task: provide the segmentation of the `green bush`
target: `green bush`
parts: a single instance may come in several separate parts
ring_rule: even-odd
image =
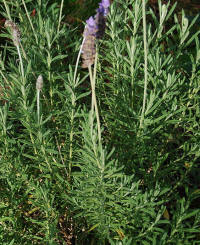
[[[4,40],[1,50],[0,69],[0,191],[0,243],[9,245],[14,244],[75,244],[146,245],[185,244],[200,244],[199,178],[200,143],[200,115],[199,106],[200,102],[199,67],[200,57],[199,30],[192,29],[199,16],[189,20],[183,11],[180,20],[174,13],[174,7],[159,3],[159,19],[150,8],[146,9],[141,0],[117,0],[111,5],[107,22],[106,35],[98,43],[97,62],[89,72],[79,67],[77,71],[75,66],[82,39],[80,34],[74,26],[66,22],[62,11],[67,5],[42,1],[11,1],[2,0],[2,13],[7,20],[5,29],[1,36]],[[93,86],[91,97],[90,80],[92,86],[96,85],[96,96]],[[30,15],[33,8],[37,9],[34,17]],[[166,29],[169,19],[172,25]],[[96,74],[96,80],[91,78]]]

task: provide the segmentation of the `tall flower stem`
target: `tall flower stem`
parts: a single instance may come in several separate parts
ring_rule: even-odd
[[[40,90],[37,90],[37,110],[38,122],[38,126],[40,122]]]
[[[93,77],[91,65],[89,65],[88,68],[90,80],[91,85],[92,97],[91,104],[91,108],[92,114],[94,111],[94,100],[95,102],[94,96],[95,90],[93,84]]]
[[[74,130],[74,126],[75,112],[75,108],[76,102],[74,94],[72,96],[72,108],[70,122],[71,129],[70,130],[70,137],[69,135],[70,139],[68,140],[70,140],[69,157],[69,162],[68,175],[67,173],[68,178],[68,182],[72,181],[71,180],[72,163],[73,161],[73,146]]]
[[[80,58],[82,51],[83,45],[85,41],[85,37],[84,37],[80,48],[76,62],[74,74],[74,84],[75,82],[75,81],[77,73],[78,66]]]
[[[146,34],[147,36],[146,25],[146,0],[142,0],[142,4],[143,18],[143,34],[144,50],[144,87],[143,104],[141,116],[140,123],[140,128],[144,127],[143,126],[144,120],[144,116],[146,104],[147,90],[147,80],[148,76],[147,65],[147,52],[148,54],[147,47],[147,41]]]
[[[23,83],[25,78],[24,75],[24,71],[22,58],[21,53],[19,47],[19,45],[15,46],[17,47],[17,50],[19,58],[21,70],[23,81]]]
[[[73,150],[73,146],[74,130],[74,126],[75,110],[75,98],[73,95],[72,100],[72,109],[70,123],[71,124],[70,137],[69,135],[70,139],[69,156],[69,167],[67,175],[68,175],[68,180],[70,183],[71,179],[71,172],[72,166]],[[83,44],[85,40],[85,38],[84,37],[81,45],[80,48],[76,62],[74,73],[73,80],[73,85],[77,84],[76,83],[76,79],[78,67],[79,62],[82,51]]]
[[[22,78],[21,90],[23,98],[23,103],[24,109],[27,111],[28,110],[26,102],[25,86],[25,79],[24,70],[22,58],[21,53],[19,48],[19,44],[17,45],[16,46],[19,58],[21,70]],[[35,145],[33,136],[31,131],[29,129],[29,133],[32,144],[34,148],[34,152],[36,156],[37,155],[37,151]],[[29,120],[28,116],[26,116],[27,122],[29,122]]]
[[[88,68],[89,69],[90,77],[91,86],[92,94],[92,114],[94,109],[95,109],[96,119],[97,120],[98,134],[99,143],[101,143],[101,131],[100,120],[98,108],[97,102],[95,88],[96,78],[97,64],[98,54],[97,51],[95,57],[94,72],[92,77],[91,73],[92,75],[91,66],[90,64]]]

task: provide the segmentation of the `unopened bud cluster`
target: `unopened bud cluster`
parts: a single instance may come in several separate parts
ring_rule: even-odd
[[[94,62],[96,51],[95,43],[96,39],[99,39],[103,37],[105,31],[106,23],[106,18],[108,14],[110,4],[109,0],[102,0],[99,4],[99,8],[95,11],[97,12],[95,16],[96,17],[91,17],[85,22],[87,23],[83,34],[84,38],[84,41],[82,49],[82,61],[83,59],[82,67],[85,68],[89,67],[90,65],[94,64]]]
[[[39,91],[41,91],[43,87],[43,79],[42,75],[39,75],[36,82],[36,89]]]
[[[15,46],[19,46],[20,38],[20,31],[17,25],[13,22],[9,20],[6,20],[5,25],[6,28],[10,28],[11,30],[13,41],[13,42]]]

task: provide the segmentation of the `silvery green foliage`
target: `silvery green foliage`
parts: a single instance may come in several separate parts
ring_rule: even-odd
[[[64,19],[59,23],[63,15],[60,5],[70,1],[60,1],[51,5],[49,1],[12,1],[4,0],[2,4],[2,13],[8,20],[10,14],[20,31],[20,42],[13,43],[12,33],[4,29],[1,38],[6,36],[5,44],[2,48],[0,63],[0,231],[0,244],[71,244],[83,245],[88,244],[135,245],[200,244],[199,233],[200,220],[199,204],[200,116],[200,94],[199,78],[200,54],[199,31],[194,29],[197,16],[192,21],[182,11],[181,16],[174,15],[175,6],[163,5],[159,1],[159,11],[157,15],[147,7],[148,76],[147,93],[143,130],[139,128],[142,107],[144,83],[144,61],[141,0],[117,0],[110,6],[106,21],[104,40],[99,40],[99,57],[97,68],[96,91],[102,128],[102,142],[98,142],[96,121],[90,110],[91,92],[89,88],[88,73],[79,66],[76,77],[73,73],[81,38],[80,32]],[[45,82],[40,95],[40,106],[39,121],[37,115],[37,90],[35,84],[37,77],[41,74]],[[36,7],[35,17],[29,14]],[[23,2],[27,5],[27,14]],[[21,53],[21,61],[17,54]],[[165,23],[170,20],[170,26]]]
[[[161,197],[169,190],[165,189],[161,190],[157,184],[154,189],[148,193],[144,192],[140,189],[141,182],[136,180],[135,176],[128,176],[122,173],[123,169],[112,157],[113,151],[109,153],[107,151],[102,145],[98,143],[97,131],[92,114],[84,113],[85,122],[82,123],[82,132],[84,141],[83,148],[80,152],[79,162],[76,166],[82,171],[74,172],[74,182],[71,199],[72,209],[75,215],[75,220],[80,224],[83,222],[83,218],[87,220],[87,226],[81,228],[89,232],[95,229],[96,233],[96,239],[99,239],[101,245],[106,238],[113,237],[121,232],[121,236],[134,237],[133,241],[140,241],[150,233],[157,231],[157,227],[162,223],[161,218],[164,210]],[[156,211],[156,207],[160,209]]]

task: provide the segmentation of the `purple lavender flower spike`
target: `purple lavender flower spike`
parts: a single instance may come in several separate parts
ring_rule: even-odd
[[[97,14],[95,16],[95,20],[97,28],[96,38],[99,39],[101,39],[103,36],[105,31],[106,23],[106,17],[108,14],[110,3],[110,1],[108,0],[102,0],[99,4],[99,8],[96,10]]]
[[[95,16],[95,20],[97,27],[96,37],[97,39],[101,39],[103,37],[105,30],[106,24],[104,14],[100,13],[102,12],[97,12],[97,14]]]
[[[83,42],[82,53],[82,57],[83,61],[82,66],[84,68],[86,68],[93,64],[94,62],[96,50],[95,47],[95,42],[97,30],[97,26],[95,21],[93,17],[91,17],[85,22],[87,23],[84,31],[83,35],[85,39],[84,44]]]
[[[95,18],[91,17],[86,21],[86,26],[83,35],[85,39],[85,40],[82,47],[82,56],[83,62],[81,67],[86,68],[93,64],[94,64],[95,57],[96,51],[96,45],[95,43],[97,39],[101,39],[103,36],[105,31],[106,23],[106,17],[108,14],[110,4],[110,0],[102,0],[99,4],[99,8],[96,10],[97,14],[96,13]]]

